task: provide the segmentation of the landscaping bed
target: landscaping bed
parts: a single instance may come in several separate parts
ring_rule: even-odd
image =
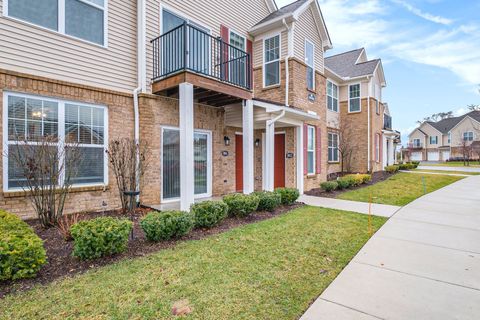
[[[138,208],[133,218],[134,222],[133,232],[134,238],[129,240],[127,250],[123,253],[111,256],[106,256],[93,260],[88,260],[84,261],[72,256],[73,241],[66,242],[57,228],[44,229],[37,220],[27,221],[34,230],[37,235],[44,241],[44,245],[47,255],[47,264],[38,272],[37,277],[13,281],[0,282],[0,298],[11,292],[27,290],[38,284],[45,284],[66,276],[71,276],[77,274],[124,259],[139,257],[164,249],[174,247],[177,243],[189,240],[196,240],[204,238],[210,235],[218,234],[239,226],[256,222],[274,217],[303,205],[298,203],[289,206],[282,206],[278,207],[272,212],[263,212],[257,211],[244,218],[240,218],[228,217],[219,225],[209,229],[198,228],[193,230],[188,234],[182,238],[158,242],[151,242],[146,239],[139,222],[144,215],[153,210],[146,208]],[[128,218],[128,216],[121,214],[119,210],[84,214],[81,219],[87,220],[102,217]]]
[[[371,179],[369,182],[362,184],[358,186],[353,186],[347,189],[342,190],[338,189],[328,192],[324,190],[320,187],[305,192],[306,195],[322,197],[333,198],[337,198],[341,194],[350,191],[364,188],[385,180],[392,176],[393,174],[383,171],[379,172],[376,172],[371,175]]]

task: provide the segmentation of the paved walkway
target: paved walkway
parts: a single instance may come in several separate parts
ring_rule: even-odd
[[[443,320],[458,319],[466,320],[480,319],[480,176],[472,176],[422,197],[399,210],[367,243],[349,264],[306,312],[300,320],[351,320],[392,319],[396,320],[427,319]]]
[[[401,170],[399,171],[405,173],[420,174],[439,175],[453,176],[468,177],[472,175],[470,174],[450,173],[434,172],[415,171],[408,170]]]
[[[321,207],[355,212],[365,214],[369,214],[369,205],[368,203],[352,201],[337,199],[304,195],[302,195],[298,201],[303,202],[308,205],[312,206]],[[390,217],[402,207],[389,205],[377,204],[372,204],[371,213],[373,215],[386,217]]]
[[[416,169],[425,170],[431,170],[446,171],[450,171],[469,172],[480,172],[480,167],[460,167],[440,166],[435,166],[421,165]]]

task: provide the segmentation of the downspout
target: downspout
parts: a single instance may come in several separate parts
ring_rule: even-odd
[[[267,126],[269,127],[279,120],[285,116],[286,111],[284,110],[282,110],[281,114],[280,114],[276,117],[274,119],[268,120],[266,122]]]
[[[292,22],[292,27],[289,27],[285,19],[283,19],[283,23],[288,33],[288,53],[286,57],[285,58],[285,70],[286,74],[285,89],[285,106],[289,107],[289,64],[289,60],[293,55],[292,50],[293,52],[293,24]]]
[[[366,78],[369,80],[368,84],[367,107],[367,148],[368,152],[367,157],[367,172],[370,172],[371,168],[371,133],[370,126],[371,128],[370,110],[370,77]]]

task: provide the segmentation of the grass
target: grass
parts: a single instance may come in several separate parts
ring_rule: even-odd
[[[463,161],[449,161],[451,162],[446,162],[431,164],[424,164],[427,166],[437,166],[456,167],[480,167],[480,163],[479,165],[478,161],[470,162],[470,166],[465,166]],[[421,163],[420,165],[422,165]]]
[[[370,197],[373,196],[372,202],[382,204],[386,204],[399,206],[403,206],[418,198],[424,194],[424,190],[423,186],[422,177],[425,177],[426,191],[429,193],[459,180],[464,177],[440,175],[426,175],[410,173],[399,173],[386,180],[367,187],[346,192],[338,196],[339,199],[358,201],[365,202],[369,202]]]
[[[172,305],[179,300],[188,299],[193,312],[184,319],[296,319],[307,309],[309,305],[331,282],[360,249],[368,239],[368,216],[336,210],[308,207],[303,207],[276,218],[245,226],[201,240],[184,242],[172,249],[161,251],[147,257],[124,261],[71,278],[64,279],[50,285],[37,287],[27,292],[11,295],[0,301],[0,319],[173,319],[171,312]],[[373,230],[377,230],[387,219],[373,216]]]
[[[480,172],[470,172],[456,171],[438,170],[430,170],[416,169],[413,171],[418,171],[432,173],[436,173],[455,174],[472,175],[480,175]]]

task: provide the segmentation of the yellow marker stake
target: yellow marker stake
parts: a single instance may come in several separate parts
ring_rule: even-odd
[[[371,211],[372,205],[372,194],[370,194],[369,203],[369,207],[368,222],[369,236],[371,237],[373,233],[372,230],[372,215]]]

